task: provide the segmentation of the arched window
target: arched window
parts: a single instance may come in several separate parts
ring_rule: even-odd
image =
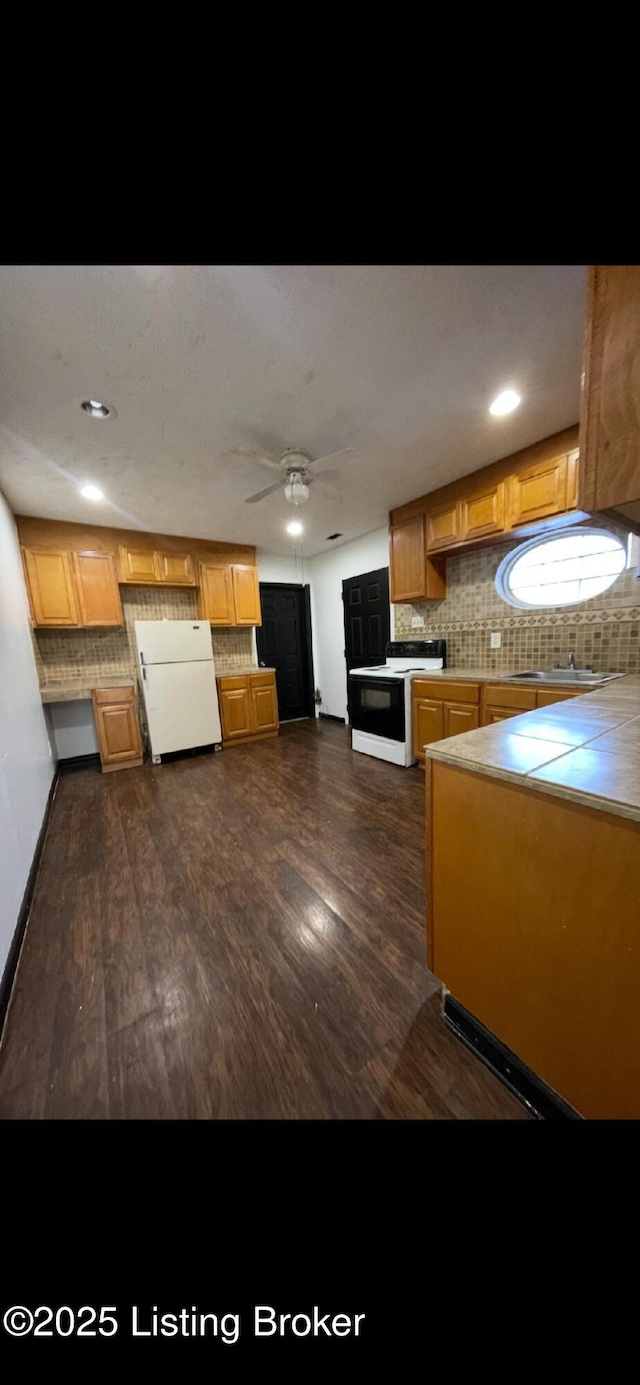
[[[605,530],[592,528],[577,528],[563,534],[549,534],[529,540],[511,551],[500,564],[495,579],[498,592],[503,599],[513,606],[525,609],[564,606],[593,598],[609,588],[626,567],[626,552],[623,543],[615,536]]]

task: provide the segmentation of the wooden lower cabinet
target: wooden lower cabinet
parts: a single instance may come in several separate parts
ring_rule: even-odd
[[[412,726],[413,752],[420,764],[425,764],[425,746],[433,742],[497,723],[575,696],[586,690],[543,689],[503,683],[481,683],[423,677],[414,679],[412,685]]]
[[[413,696],[413,751],[418,761],[424,764],[425,758],[424,746],[444,738],[444,702],[432,700]]]
[[[93,708],[101,762],[103,772],[140,766],[143,762],[143,747],[138,714],[136,688],[131,686],[92,691]]]
[[[276,736],[279,729],[277,694],[274,671],[263,671],[253,674],[221,676],[217,679],[223,738],[223,746]]]
[[[412,697],[413,752],[420,764],[425,764],[425,746],[438,740],[478,728],[480,721],[480,687],[478,683],[421,678],[412,680]]]
[[[528,688],[503,684],[486,684],[483,690],[481,723],[484,727],[531,710],[547,707],[557,702],[578,696],[587,689],[571,690]]]

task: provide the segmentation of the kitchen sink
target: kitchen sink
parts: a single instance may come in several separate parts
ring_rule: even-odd
[[[518,680],[522,679],[553,683],[580,683],[599,684],[621,676],[620,674],[595,673],[589,670],[582,669],[578,670],[570,669],[556,669],[549,671],[527,671],[509,675],[509,680]]]

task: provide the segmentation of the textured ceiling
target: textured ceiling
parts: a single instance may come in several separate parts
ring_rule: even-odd
[[[275,479],[275,475],[253,462],[224,455],[233,444],[279,450],[297,444],[317,457],[351,445],[363,455],[342,465],[326,490],[319,478],[300,513],[307,556],[327,548],[326,535],[341,530],[345,541],[386,523],[388,509],[572,424],[578,419],[581,330],[586,276],[583,266],[17,266],[0,268],[0,484],[16,513],[246,542],[278,554],[289,552],[292,542],[284,530],[292,509],[279,492],[250,507],[243,500]],[[515,388],[524,401],[514,414],[496,419],[487,412],[491,399],[506,386]],[[91,420],[78,407],[85,397],[107,400],[118,412],[108,421]],[[110,503],[97,505],[80,497],[78,486],[89,481],[101,487]]]

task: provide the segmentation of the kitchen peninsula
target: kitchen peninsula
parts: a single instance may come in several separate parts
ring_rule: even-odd
[[[581,1117],[638,1119],[640,1109],[640,676],[629,675],[581,696],[426,746],[428,964],[446,988],[445,1012],[453,1028],[521,1093],[528,1080],[539,1080]]]

